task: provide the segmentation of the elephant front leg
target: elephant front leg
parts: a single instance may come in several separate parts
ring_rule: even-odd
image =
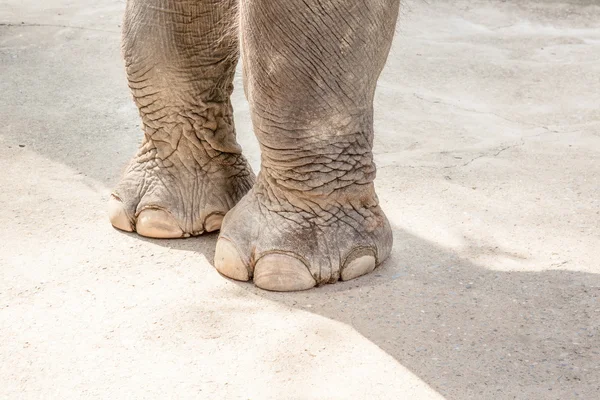
[[[373,132],[373,98],[377,80],[387,57],[393,36],[399,6],[398,1],[319,0],[290,1],[248,0],[241,3],[242,52],[246,93],[250,103],[254,128],[262,148],[262,166],[256,185],[225,218],[215,253],[215,266],[222,274],[238,280],[254,279],[256,285],[265,289],[282,291],[307,289],[316,285],[351,279],[370,272],[391,254],[392,233],[374,190],[375,167],[372,154]]]
[[[127,231],[135,231],[144,236],[164,238],[185,237],[219,229],[223,217],[253,185],[254,177],[235,139],[232,107],[230,101],[234,71],[238,59],[237,10],[236,0],[128,0],[123,30],[123,50],[129,84],[143,123],[144,138],[141,147],[114,191],[110,201],[110,220],[115,227]]]

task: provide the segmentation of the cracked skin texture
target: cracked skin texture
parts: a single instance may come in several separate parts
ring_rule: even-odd
[[[166,238],[185,237],[221,229],[215,252],[215,267],[222,275],[242,281],[252,280],[261,288],[278,291],[303,290],[323,284],[352,279],[372,271],[388,257],[392,244],[392,232],[374,191],[375,167],[372,154],[373,136],[373,100],[376,83],[389,52],[399,7],[398,0],[365,2],[351,0],[290,2],[262,0],[226,1],[128,0],[124,24],[123,47],[129,84],[143,123],[144,141],[111,197],[110,216],[114,227],[151,237]],[[250,104],[253,126],[262,150],[261,170],[256,180],[237,143],[230,100],[233,76],[239,53],[238,41],[242,42],[245,93]]]

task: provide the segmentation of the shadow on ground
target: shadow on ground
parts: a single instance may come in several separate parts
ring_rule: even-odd
[[[600,344],[600,275],[565,271],[523,272],[504,272],[488,270],[420,238],[395,227],[395,246],[391,258],[372,274],[353,281],[324,286],[307,292],[275,293],[261,290],[248,283],[238,282],[239,287],[255,295],[347,324],[385,351],[448,399],[485,398],[537,398],[552,399],[577,398],[579,394],[600,390],[599,372]],[[168,247],[188,251],[202,250],[207,259],[212,261],[217,234],[188,240],[151,241]]]

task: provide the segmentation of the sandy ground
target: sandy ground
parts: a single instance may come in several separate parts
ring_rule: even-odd
[[[597,1],[410,1],[405,4],[388,65],[380,80],[376,101],[377,191],[394,228],[395,246],[391,259],[368,277],[300,293],[276,294],[222,278],[211,265],[217,235],[177,241],[148,240],[110,228],[105,209],[110,191],[141,139],[137,112],[129,96],[120,54],[119,33],[124,0],[3,0],[0,13],[0,398],[218,399],[599,399],[600,387],[600,5]],[[235,102],[239,138],[256,170],[260,162],[238,74]]]

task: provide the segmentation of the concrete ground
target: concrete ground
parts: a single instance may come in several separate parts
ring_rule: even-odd
[[[4,0],[0,6],[0,365],[0,399],[144,399],[599,399],[600,385],[600,2],[593,0],[470,0],[408,1],[404,5],[397,36],[376,96],[377,192],[394,228],[395,245],[391,259],[372,275],[302,293],[272,294],[219,276],[211,265],[217,235],[174,241],[145,239],[113,230],[107,220],[106,205],[110,191],[141,139],[137,112],[129,96],[120,54],[119,33],[124,0]],[[239,138],[256,170],[260,158],[238,76],[235,103]]]

